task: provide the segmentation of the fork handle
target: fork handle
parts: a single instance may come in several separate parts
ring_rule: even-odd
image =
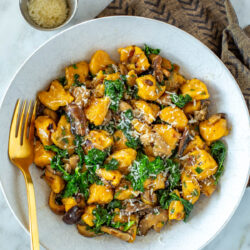
[[[29,215],[29,227],[31,238],[31,249],[34,250],[39,250],[40,246],[39,245],[39,238],[38,227],[36,211],[36,205],[34,188],[32,179],[29,171],[27,170],[28,171],[23,171],[23,173],[25,180],[27,192],[28,201]]]

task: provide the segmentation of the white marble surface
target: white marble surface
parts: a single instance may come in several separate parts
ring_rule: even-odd
[[[0,0],[0,74],[1,78],[0,89],[0,103],[10,83],[11,79],[16,71],[25,59],[40,45],[59,31],[47,32],[43,32],[35,30],[26,24],[19,11],[18,1],[8,0]],[[250,187],[246,191],[239,206],[231,220],[217,237],[211,241],[205,250],[234,250],[236,249],[245,250],[250,250]],[[0,192],[0,249],[7,250],[24,250],[29,249],[29,237],[15,219],[8,206],[1,191]],[[79,0],[79,7],[76,16],[69,26],[91,18],[98,14],[111,0]],[[250,13],[250,0],[231,0],[236,11],[241,27],[244,27],[250,23],[249,13]]]

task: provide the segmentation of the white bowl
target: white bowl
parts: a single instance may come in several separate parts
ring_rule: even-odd
[[[63,223],[60,216],[53,214],[47,205],[49,192],[47,185],[40,177],[41,173],[35,166],[31,166],[32,177],[35,185],[40,239],[41,244],[48,249],[132,249],[179,249],[192,250],[201,248],[218,233],[229,220],[239,203],[245,189],[249,168],[249,117],[247,108],[239,88],[233,77],[221,61],[203,44],[188,34],[173,26],[154,20],[138,17],[126,17],[122,16],[97,19],[79,24],[57,35],[42,46],[24,63],[15,76],[2,104],[0,112],[1,125],[0,132],[1,143],[0,148],[1,163],[0,168],[0,178],[3,189],[9,204],[16,217],[27,232],[28,224],[28,215],[25,185],[21,172],[9,162],[7,153],[9,129],[14,108],[17,99],[35,99],[37,91],[43,89],[55,78],[62,75],[65,66],[81,60],[89,60],[94,51],[98,49],[105,49],[114,59],[118,58],[117,48],[131,44],[142,45],[146,43],[153,47],[161,49],[161,54],[181,66],[181,70],[186,77],[197,77],[205,82],[211,95],[212,111],[226,113],[232,129],[230,135],[225,138],[228,149],[228,153],[224,173],[217,191],[209,198],[202,197],[196,205],[187,223],[181,222],[168,224],[159,234],[152,231],[145,237],[138,237],[132,245],[109,236],[104,236],[93,238],[86,238],[78,234],[75,226],[69,226]]]

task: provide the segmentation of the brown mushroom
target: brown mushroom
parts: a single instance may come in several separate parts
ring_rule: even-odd
[[[165,105],[166,106],[171,104],[171,96],[168,94],[166,93],[161,96],[161,97],[156,100],[156,102],[160,104],[161,105]]]
[[[50,172],[55,175],[62,176],[63,175],[62,172],[57,171],[53,169],[52,169],[51,165],[46,165],[46,169]]]
[[[120,64],[122,63],[118,64],[119,70],[120,71],[122,75],[127,75],[128,74],[128,70],[125,64]]]
[[[140,221],[138,230],[139,235],[146,235],[148,231],[152,228],[157,232],[159,232],[166,223],[168,219],[168,215],[167,210],[159,208],[155,208],[152,212],[148,214]]]
[[[152,206],[148,204],[146,204],[137,199],[131,199],[123,202],[125,209],[121,210],[122,213],[130,215],[130,214],[135,213],[139,213],[147,211],[147,212],[152,209]]]
[[[89,90],[84,86],[80,86],[82,87],[75,87],[72,92],[72,94],[75,98],[74,103],[75,101],[75,104],[81,107],[86,107],[88,105],[90,96],[90,90]]]
[[[74,132],[79,135],[84,136],[86,132],[87,128],[87,122],[86,117],[84,112],[78,105],[74,104],[70,104],[66,107],[66,111],[67,115],[71,118],[71,128],[73,131],[71,132]]]
[[[77,224],[77,229],[80,234],[86,237],[94,237],[104,234],[102,233],[97,233],[97,234],[93,231],[88,230],[86,225]]]
[[[186,127],[183,133],[179,144],[178,151],[178,155],[181,156],[182,156],[182,155],[184,151],[191,139],[189,129],[187,128]]]
[[[157,203],[157,196],[155,192],[153,192],[153,189],[148,189],[150,190],[145,190],[141,195],[141,199],[145,204],[149,205],[153,205]]]
[[[153,150],[154,156],[160,156],[162,157],[171,155],[172,151],[170,147],[158,133],[155,133],[154,143]]]
[[[172,152],[170,147],[169,146],[159,134],[155,132],[149,132],[151,133],[147,133],[140,136],[140,140],[144,147],[145,146],[152,146],[154,156],[169,156],[171,153]]]
[[[81,208],[77,206],[74,206],[68,210],[64,215],[62,219],[63,219],[63,221],[67,224],[74,224],[78,222],[81,218],[81,216],[84,212],[84,209]]]
[[[49,197],[49,201],[48,201],[50,209],[55,213],[59,215],[64,214],[65,210],[65,206],[62,204],[58,198],[58,195],[52,191],[51,192]]]
[[[133,237],[133,236],[126,232],[123,232],[117,229],[105,226],[102,226],[101,229],[101,231],[116,237],[121,239],[122,240],[129,242],[132,242],[134,240]]]
[[[206,100],[208,101],[204,101],[201,106],[201,109],[198,111],[194,111],[194,119],[200,122],[205,120],[207,117],[208,111],[208,107],[210,103],[210,101]]]
[[[161,67],[162,61],[162,57],[160,55],[156,55],[158,56],[153,57],[152,62],[152,66],[154,70],[153,74],[155,77],[157,81],[161,83],[164,79],[163,73]]]

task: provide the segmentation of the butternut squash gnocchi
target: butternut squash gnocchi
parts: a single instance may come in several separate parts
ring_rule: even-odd
[[[117,49],[121,60],[116,63],[106,51],[99,50],[94,53],[90,62],[84,61],[77,62],[65,68],[65,77],[53,80],[48,89],[38,93],[39,106],[35,122],[36,136],[34,162],[44,173],[43,177],[51,190],[48,205],[54,213],[63,215],[63,221],[68,224],[75,224],[80,234],[87,237],[93,237],[108,234],[130,243],[134,241],[137,235],[146,235],[150,228],[158,232],[166,225],[168,220],[187,220],[195,203],[199,202],[200,195],[211,196],[215,191],[224,169],[224,162],[226,155],[226,146],[220,139],[229,133],[225,114],[215,114],[208,118],[209,90],[205,82],[198,79],[187,79],[179,72],[180,67],[160,55],[160,50],[145,45],[144,48],[133,45]]]

